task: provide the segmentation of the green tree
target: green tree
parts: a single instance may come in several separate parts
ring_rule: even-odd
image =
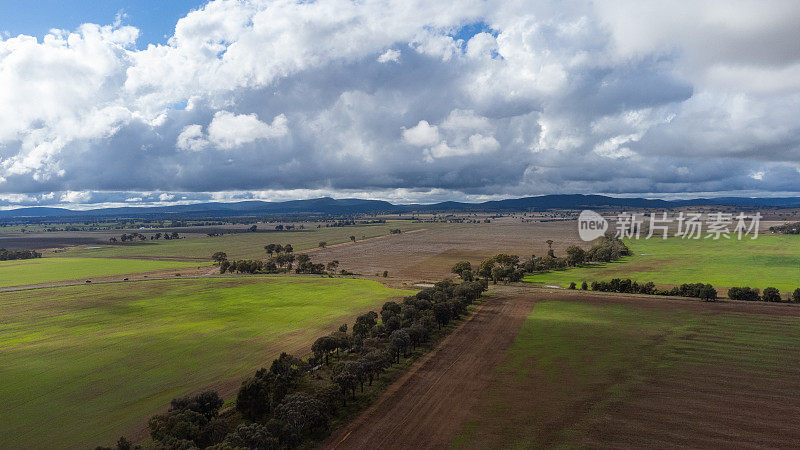
[[[251,421],[257,421],[262,419],[269,413],[270,409],[271,382],[267,369],[263,368],[258,370],[254,376],[244,380],[237,394],[236,405],[236,409],[247,419]]]
[[[773,287],[766,287],[762,293],[762,297],[763,301],[770,302],[780,302],[781,300],[780,294],[779,290]]]
[[[225,252],[217,251],[219,252],[215,252],[212,256],[212,260],[218,263],[220,263],[225,260],[227,260],[227,255]]]
[[[463,279],[465,279],[469,276],[465,275],[468,273],[471,279],[472,269],[470,261],[459,261],[452,267],[451,272],[457,275]]]
[[[566,251],[568,264],[571,266],[576,266],[580,265],[584,263],[586,259],[586,254],[585,250],[577,246],[574,245],[567,248]]]

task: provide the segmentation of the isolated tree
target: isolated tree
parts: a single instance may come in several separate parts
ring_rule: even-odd
[[[581,287],[582,290],[588,290],[588,283],[585,281],[583,281]]]
[[[326,248],[327,244],[328,243],[324,241],[320,241],[322,242],[319,242],[318,247],[323,249]]]
[[[800,288],[798,288],[794,290],[791,297],[791,301],[794,303],[800,303]]]
[[[227,255],[225,252],[217,251],[219,252],[215,252],[212,256],[212,260],[218,263],[220,263],[225,260],[227,260]]]
[[[356,237],[353,235],[349,236],[349,237],[351,241],[352,242],[356,242]]]

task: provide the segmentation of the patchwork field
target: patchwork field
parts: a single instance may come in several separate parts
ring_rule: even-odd
[[[390,221],[384,224],[324,228],[311,228],[286,232],[269,231],[225,234],[217,237],[194,237],[185,239],[148,241],[122,245],[103,245],[98,248],[76,248],[66,253],[71,256],[111,257],[116,258],[136,258],[201,261],[209,261],[212,254],[218,251],[226,252],[230,259],[244,259],[265,258],[264,245],[271,243],[291,244],[296,252],[317,248],[319,243],[323,241],[330,245],[350,242],[350,236],[355,236],[358,240],[383,236],[388,236],[391,229],[400,229],[404,231],[410,231],[424,228],[426,224],[414,223],[407,221]],[[145,234],[154,233],[149,231]]]
[[[395,290],[368,280],[296,278],[242,278],[150,281],[119,285],[75,286],[0,294],[0,402],[4,405],[0,429],[0,448],[37,448],[84,447],[113,442],[122,432],[135,436],[147,417],[164,406],[173,398],[212,386],[231,396],[243,376],[270,361],[281,351],[307,352],[312,340],[367,309],[379,307],[387,298],[408,295],[409,291]]]
[[[786,447],[800,440],[800,431],[790,425],[800,418],[800,385],[795,374],[800,357],[800,320],[797,309],[789,307],[737,309],[736,305],[720,307],[684,301],[629,301],[611,298],[555,295],[537,302],[502,364],[495,370],[490,387],[454,441],[455,446],[475,448],[564,446],[596,448],[643,447],[688,447],[729,448],[737,446]]]
[[[447,224],[424,224],[425,231],[392,236],[388,239],[369,240],[350,245],[315,251],[313,255],[321,261],[338,260],[341,266],[358,273],[373,274],[387,270],[391,276],[415,279],[420,278],[433,281],[452,276],[451,268],[457,261],[468,260],[475,266],[482,260],[502,252],[519,255],[524,260],[535,254],[540,256],[548,250],[546,240],[553,239],[553,249],[561,255],[569,245],[585,245],[578,236],[576,220],[559,222],[524,223],[516,222],[511,223]]]
[[[51,283],[69,280],[80,280],[97,277],[103,277],[116,275],[151,272],[169,269],[185,268],[198,266],[198,262],[160,261],[153,261],[125,259],[65,257],[50,257],[25,260],[0,261],[0,287]]]
[[[677,238],[640,240],[633,240],[628,243],[633,255],[625,260],[597,266],[591,265],[584,267],[527,276],[526,281],[542,284],[567,286],[573,281],[580,285],[581,281],[607,280],[613,278],[629,278],[638,281],[669,285],[698,282],[709,283],[717,287],[748,286],[760,288],[775,287],[786,293],[800,286],[800,235],[766,235],[754,240],[684,240]]]
[[[378,403],[330,441],[337,448],[370,448],[428,444],[461,448],[509,448],[576,447],[603,448],[684,447],[727,448],[744,446],[758,448],[790,447],[800,439],[800,431],[792,425],[800,418],[800,384],[795,373],[800,356],[800,308],[784,305],[706,303],[664,298],[630,297],[538,289],[501,288],[494,299],[488,301],[429,358],[413,366],[411,374],[395,383]]]

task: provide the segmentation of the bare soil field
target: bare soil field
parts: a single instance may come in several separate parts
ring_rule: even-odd
[[[548,249],[546,241],[552,238],[554,252],[563,255],[566,248],[571,245],[589,246],[578,237],[576,221],[560,221],[535,223],[443,224],[439,223],[425,224],[424,230],[357,242],[313,251],[313,260],[324,261],[338,260],[341,268],[367,275],[388,271],[390,276],[414,279],[437,280],[452,275],[449,270],[456,261],[465,260],[477,265],[481,260],[502,252],[514,254],[527,259],[531,254],[544,255]]]
[[[497,365],[512,343],[517,331],[533,306],[533,301],[522,297],[503,296],[489,301],[482,305],[470,319],[444,340],[436,351],[414,364],[407,374],[393,384],[376,403],[328,441],[328,448],[441,448],[447,446],[466,418],[472,405],[489,385],[493,367]]]
[[[683,299],[641,297],[512,287],[495,290],[500,296],[489,301],[424,361],[419,361],[408,375],[395,383],[377,403],[325,445],[332,448],[440,448],[444,447],[485,448],[573,446],[595,448],[685,447],[718,448],[742,447],[755,448],[795,447],[800,441],[800,430],[793,426],[800,418],[800,380],[797,375],[800,352],[800,308],[789,305],[763,305],[742,302],[706,303]]]

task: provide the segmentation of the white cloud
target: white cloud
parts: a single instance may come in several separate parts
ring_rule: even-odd
[[[400,50],[388,49],[378,57],[377,61],[381,63],[398,62],[401,55]]]
[[[185,127],[178,136],[176,144],[176,147],[182,150],[191,151],[199,151],[204,149],[208,145],[208,141],[204,137],[202,125],[193,124]]]
[[[733,191],[757,188],[769,191],[800,191],[800,180],[778,169],[800,166],[800,28],[800,10],[793,2],[709,1],[675,4],[614,0],[563,3],[462,0],[455,3],[381,0],[358,2],[342,0],[293,1],[213,0],[179,20],[169,43],[138,49],[133,45],[139,30],[117,23],[107,26],[87,24],[73,31],[54,31],[39,40],[26,36],[0,38],[0,194],[28,195],[40,201],[124,203],[126,197],[161,202],[160,192],[256,191],[261,192],[392,192],[466,193],[471,196],[566,192],[640,192]],[[771,174],[754,184],[752,166]],[[133,192],[124,196],[90,195],[94,192]],[[480,31],[470,37],[463,27]],[[275,168],[265,177],[265,166]]]
[[[402,134],[403,140],[411,145],[422,147],[433,145],[439,141],[438,127],[430,125],[426,120],[422,120],[415,126],[408,129],[404,129]]]
[[[275,117],[271,124],[262,123],[255,114],[238,115],[225,111],[219,111],[215,115],[208,128],[208,137],[210,142],[221,149],[231,149],[261,139],[270,139],[285,136],[288,132],[286,116],[282,114]]]

